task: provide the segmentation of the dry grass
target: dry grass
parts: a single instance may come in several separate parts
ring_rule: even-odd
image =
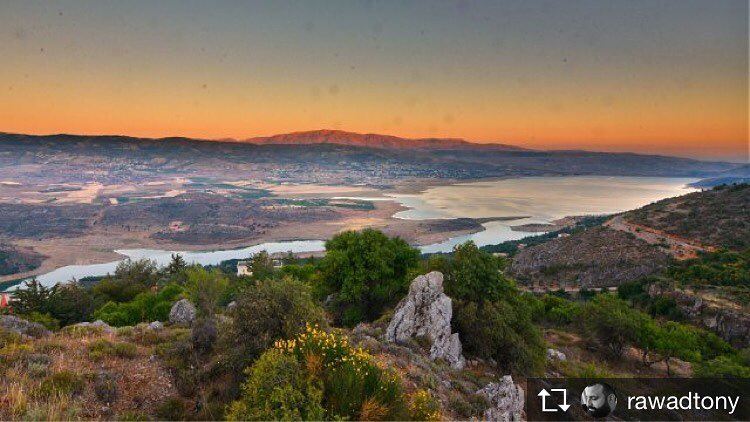
[[[5,373],[0,379],[0,420],[30,419],[35,420],[112,419],[134,412],[146,415],[154,415],[158,407],[168,398],[175,395],[176,391],[170,376],[153,358],[155,346],[131,343],[115,334],[110,334],[91,330],[87,332],[60,332],[41,340],[22,340],[6,344],[0,350],[0,372]],[[104,403],[97,398],[95,378],[102,373],[110,374],[116,386],[116,394],[112,403]],[[92,350],[97,351],[95,360],[91,358]]]

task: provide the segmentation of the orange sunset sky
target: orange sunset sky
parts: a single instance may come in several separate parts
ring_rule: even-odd
[[[459,137],[478,142],[492,141],[546,149],[581,148],[608,151],[631,151],[738,161],[748,160],[748,1],[680,1],[656,2],[421,1],[409,2],[348,1],[198,2],[189,1],[61,2],[3,1],[0,6],[0,131],[26,133],[120,134],[145,137],[186,136],[204,138],[241,138],[323,128],[418,137]]]

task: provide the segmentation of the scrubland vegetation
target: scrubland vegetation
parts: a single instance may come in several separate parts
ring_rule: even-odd
[[[681,318],[677,308],[645,293],[648,280],[623,285],[616,294],[581,291],[575,299],[562,291],[539,296],[523,292],[505,272],[508,262],[468,243],[457,246],[452,254],[424,258],[405,242],[370,229],[340,234],[328,241],[324,258],[299,260],[289,257],[282,268],[275,268],[267,253],[255,254],[251,263],[252,276],[237,277],[232,271],[188,265],[178,255],[163,269],[147,261],[123,262],[115,272],[89,288],[76,283],[47,288],[33,281],[15,296],[13,313],[27,320],[39,322],[53,333],[35,338],[0,329],[0,365],[2,369],[0,419],[225,419],[236,420],[303,419],[429,420],[479,417],[489,404],[476,391],[507,373],[518,379],[536,375],[595,377],[636,375],[750,377],[750,354]],[[469,365],[461,371],[427,358],[428,345],[418,340],[403,346],[384,342],[383,333],[399,300],[404,297],[414,276],[436,270],[444,273],[444,289],[453,302],[452,329],[459,334]],[[739,289],[746,288],[747,254],[723,251],[670,267],[663,275],[685,285],[712,284]],[[172,305],[184,297],[196,306],[195,320],[188,326],[167,323]],[[548,359],[547,348],[563,350],[569,358],[564,361]],[[75,325],[99,319],[108,325]],[[161,320],[165,326],[147,324]]]

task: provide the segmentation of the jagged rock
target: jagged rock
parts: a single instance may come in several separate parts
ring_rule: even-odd
[[[150,323],[149,323],[147,327],[147,329],[152,330],[161,330],[163,327],[163,323],[159,321],[154,321]]]
[[[174,324],[188,326],[192,324],[196,317],[197,310],[193,304],[186,299],[181,299],[172,306],[169,316],[169,321]]]
[[[483,415],[483,420],[490,421],[518,421],[522,420],[522,414],[524,407],[525,398],[523,389],[514,383],[510,375],[506,375],[501,379],[499,383],[490,383],[475,393],[485,397],[490,404],[490,408],[485,411]]]
[[[51,332],[42,325],[38,323],[28,321],[13,315],[0,315],[0,327],[6,330],[25,336],[37,338],[43,337],[49,335]]]
[[[564,361],[567,359],[565,354],[555,349],[550,348],[546,350],[546,355],[548,360],[553,360]]]
[[[391,342],[404,343],[413,338],[420,337],[429,339],[431,343],[430,352],[430,358],[434,360],[438,358],[445,359],[453,368],[462,369],[465,365],[465,359],[462,354],[462,346],[457,333],[451,333],[452,303],[451,299],[443,293],[443,275],[439,272],[433,272],[419,276],[411,283],[408,295],[397,305],[393,318],[386,332],[386,340]]]

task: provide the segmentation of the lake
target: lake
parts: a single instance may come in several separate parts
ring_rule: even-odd
[[[421,246],[422,253],[447,252],[457,245],[471,239],[480,246],[518,239],[535,234],[511,230],[511,226],[530,223],[547,223],[564,216],[607,214],[633,209],[664,198],[681,195],[696,190],[685,186],[697,180],[686,178],[661,178],[581,176],[577,177],[535,177],[464,183],[432,187],[416,194],[392,194],[386,195],[410,209],[394,214],[394,217],[415,220],[466,217],[479,218],[525,216],[529,218],[506,221],[493,221],[483,224],[485,231],[455,237],[439,243]],[[172,253],[180,253],[188,263],[215,265],[224,260],[246,258],[262,249],[271,252],[311,252],[324,250],[324,240],[311,239],[281,242],[269,242],[245,248],[204,252],[169,251],[146,249],[117,250],[117,252],[131,259],[149,258],[159,265],[168,265]],[[100,264],[66,266],[36,277],[41,283],[48,286],[75,278],[104,275],[113,272],[119,261]],[[370,198],[374,200],[384,200],[384,198]]]

